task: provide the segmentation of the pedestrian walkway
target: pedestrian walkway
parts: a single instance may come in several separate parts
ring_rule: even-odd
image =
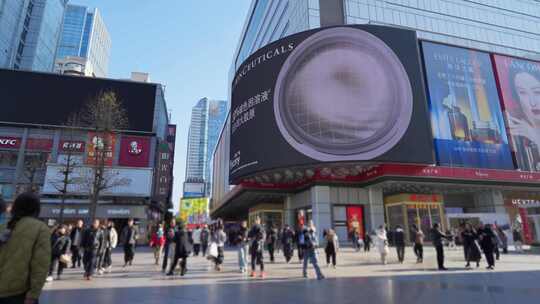
[[[251,279],[238,271],[236,251],[225,251],[224,271],[217,273],[203,257],[189,258],[188,263],[188,274],[184,277],[166,277],[157,266],[152,265],[153,260],[151,252],[145,248],[139,249],[133,267],[125,271],[121,270],[121,253],[114,253],[113,273],[88,282],[83,280],[81,270],[68,270],[61,281],[56,281],[47,285],[40,302],[46,304],[69,303],[85,304],[104,303],[293,303],[356,303],[369,299],[369,304],[388,303],[508,303],[513,302],[534,303],[540,299],[540,256],[511,254],[502,256],[494,271],[485,270],[485,260],[478,270],[465,270],[462,249],[446,251],[448,272],[437,272],[433,248],[426,248],[425,264],[416,264],[412,249],[407,247],[405,264],[398,264],[396,252],[392,249],[388,265],[381,265],[376,252],[367,253],[355,252],[347,248],[338,253],[338,269],[327,268],[322,250],[318,257],[327,280],[317,281],[312,269],[308,280],[302,278],[301,265],[296,257],[291,264],[286,264],[280,253],[275,264],[266,264],[268,279]]]

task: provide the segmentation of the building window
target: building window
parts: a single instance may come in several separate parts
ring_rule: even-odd
[[[0,151],[0,167],[16,167],[18,154],[16,151]]]

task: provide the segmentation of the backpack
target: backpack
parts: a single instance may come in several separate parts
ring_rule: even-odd
[[[306,241],[305,243],[305,237],[303,231],[301,232],[300,233],[298,240],[299,245],[305,245]]]

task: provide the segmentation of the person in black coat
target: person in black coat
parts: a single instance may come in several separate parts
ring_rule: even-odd
[[[372,239],[370,233],[365,233],[364,242],[364,252],[369,252],[371,247]]]
[[[82,247],[84,251],[83,259],[84,269],[84,277],[86,280],[90,280],[96,270],[98,254],[101,249],[103,245],[103,233],[100,228],[100,221],[96,218],[90,227],[84,231],[82,242]]]
[[[210,237],[210,231],[207,225],[205,224],[201,232],[201,246],[202,256],[205,257],[207,253]]]
[[[480,244],[486,258],[488,265],[487,269],[493,270],[495,266],[495,259],[494,255],[495,249],[497,242],[496,236],[491,228],[491,225],[487,224],[479,232]]]
[[[281,240],[284,256],[287,263],[289,263],[292,258],[294,251],[294,243],[295,243],[294,239],[295,237],[294,232],[291,227],[288,224],[284,229],[282,235]]]
[[[435,246],[437,257],[438,269],[441,270],[446,270],[448,269],[444,267],[444,252],[443,239],[448,239],[448,236],[444,234],[441,232],[439,223],[435,223],[432,228],[431,231],[431,236],[434,247]]]
[[[72,268],[81,267],[82,254],[81,250],[81,246],[84,229],[83,231],[84,222],[82,220],[78,220],[77,223],[76,227],[71,231],[70,235],[71,241],[72,263]]]
[[[63,271],[68,265],[60,261],[60,256],[67,254],[71,246],[71,238],[66,234],[66,225],[61,225],[56,231],[53,235],[51,241],[51,262],[49,270],[47,281],[52,281],[54,272],[57,267],[57,279],[60,280]]]
[[[255,222],[248,234],[248,237],[250,241],[250,247],[249,249],[251,257],[251,271],[250,276],[255,278],[256,274],[256,265],[258,264],[260,267],[260,274],[261,278],[265,278],[264,265],[263,254],[265,239],[266,239],[265,232],[261,225],[261,219],[258,217],[256,217]]]
[[[404,231],[400,225],[397,225],[394,234],[394,243],[396,247],[397,254],[399,263],[403,263],[404,261],[405,247],[405,236]]]
[[[187,259],[191,252],[192,252],[193,248],[192,242],[190,240],[189,234],[185,227],[183,223],[178,224],[178,229],[175,234],[175,253],[172,265],[169,272],[168,271],[167,276],[173,276],[177,265],[179,260],[181,259],[180,266],[181,270],[180,275],[184,276],[187,271]]]
[[[464,248],[466,261],[467,263],[465,267],[470,268],[470,262],[472,261],[476,262],[478,268],[481,257],[481,254],[477,242],[478,236],[476,232],[468,222],[461,234],[462,239]]]
[[[274,263],[275,259],[275,258],[274,254],[277,240],[277,231],[273,226],[271,223],[268,227],[266,234],[266,244],[269,254],[271,263]]]

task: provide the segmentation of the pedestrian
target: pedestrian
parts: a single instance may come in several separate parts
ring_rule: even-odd
[[[105,242],[105,248],[103,256],[103,260],[101,266],[102,273],[110,273],[112,269],[112,250],[117,247],[118,241],[118,234],[114,226],[114,221],[109,221],[105,229],[107,230],[107,239]]]
[[[380,225],[376,232],[376,245],[379,252],[382,264],[385,265],[387,264],[387,256],[389,252],[388,243],[387,233],[385,228],[384,225]]]
[[[201,251],[201,233],[202,231],[199,225],[198,224],[192,234],[193,242],[193,246],[194,256],[198,256],[200,251]]]
[[[523,240],[520,228],[516,226],[513,230],[512,233],[515,248],[516,252],[521,253],[523,252]]]
[[[165,235],[166,239],[165,242],[163,260],[162,266],[162,270],[165,274],[167,271],[167,267],[169,263],[169,258],[171,261],[174,259],[175,241],[176,226],[176,222],[175,218],[171,218],[169,222],[166,224]]]
[[[84,251],[83,255],[84,273],[84,278],[87,280],[91,280],[97,266],[98,255],[104,242],[103,237],[103,233],[100,227],[100,219],[95,219],[90,227],[85,230],[83,235],[82,242],[82,246]]]
[[[249,247],[248,230],[247,221],[242,221],[241,225],[236,235],[235,240],[235,244],[237,248],[238,254],[238,261],[241,274],[242,273],[246,273],[248,264],[247,260],[247,256],[249,252]]]
[[[80,268],[81,266],[82,255],[81,248],[81,244],[82,240],[84,223],[80,218],[77,222],[75,227],[74,227],[70,233],[71,243],[72,263],[72,267],[70,268]]]
[[[149,245],[153,250],[155,265],[159,265],[163,251],[166,239],[162,224],[158,224],[157,226],[156,224],[152,230]]]
[[[405,250],[405,236],[403,228],[399,225],[397,225],[394,234],[394,244],[396,248],[397,255],[399,263],[403,264],[404,260]]]
[[[193,247],[190,241],[188,232],[181,221],[175,234],[175,252],[173,261],[170,269],[166,276],[173,276],[177,265],[179,260],[181,259],[180,266],[180,275],[183,276],[187,273],[187,260],[192,251]]]
[[[481,258],[481,253],[477,242],[478,236],[475,230],[473,229],[471,224],[466,223],[464,229],[461,234],[461,236],[465,253],[466,263],[465,267],[470,269],[470,261],[475,262],[478,269]]]
[[[205,256],[206,256],[208,248],[210,236],[210,232],[207,224],[204,224],[203,228],[201,231],[201,248],[203,258]]]
[[[372,238],[370,233],[365,233],[364,242],[364,252],[370,252],[372,242]]]
[[[267,230],[266,235],[266,244],[269,254],[270,258],[270,262],[273,263],[275,262],[275,256],[274,256],[277,239],[277,230],[274,228],[272,223],[270,223]]]
[[[260,265],[260,277],[265,278],[266,274],[265,274],[263,254],[265,239],[266,239],[265,232],[261,225],[261,219],[257,216],[253,225],[248,234],[249,241],[250,245],[249,250],[251,258],[251,270],[250,277],[256,277],[256,265]]]
[[[302,224],[300,224],[295,232],[295,241],[297,248],[298,258],[300,263],[302,263],[304,259],[304,233],[303,235],[304,225]]]
[[[98,252],[97,262],[96,266],[98,275],[103,275],[105,270],[104,267],[103,267],[107,249],[110,248],[110,234],[108,228],[108,220],[104,218],[101,222],[100,228],[103,238],[103,242]]]
[[[501,247],[503,251],[503,254],[508,254],[508,238],[502,227],[496,224],[495,225],[495,231],[501,243],[500,244]]]
[[[38,218],[40,211],[40,200],[34,193],[23,193],[16,198],[12,206],[11,217],[7,224],[0,224],[0,303],[37,304],[48,274],[51,261],[51,246],[50,242],[51,234],[49,228],[42,222]]]
[[[294,232],[290,226],[286,225],[282,233],[281,240],[284,255],[286,262],[286,263],[290,263],[291,260],[294,253],[294,246],[295,240],[294,242],[295,237]]]
[[[495,241],[494,247],[495,259],[498,260],[500,259],[501,249],[503,249],[503,242],[500,236],[499,231],[499,230],[496,224],[492,224],[494,225],[491,225],[491,229],[494,235],[494,243]]]
[[[495,266],[495,260],[494,256],[496,244],[496,236],[491,227],[491,225],[487,224],[479,232],[480,245],[485,256],[488,264],[487,269],[489,270],[493,270]]]
[[[335,270],[336,267],[336,258],[337,252],[339,249],[339,240],[337,235],[333,229],[329,229],[324,236],[325,240],[325,251],[326,257],[327,267],[330,267],[330,262]]]
[[[431,236],[434,247],[435,246],[437,258],[438,268],[438,270],[444,271],[448,270],[448,269],[444,267],[444,248],[443,239],[448,239],[449,237],[441,232],[439,223],[435,223],[432,228],[431,231]]]
[[[304,259],[303,262],[303,277],[307,279],[308,275],[307,272],[308,262],[311,263],[316,273],[318,281],[325,278],[320,269],[318,262],[317,252],[318,244],[318,239],[315,225],[310,219],[309,225],[302,230],[303,240]]]
[[[137,229],[134,225],[134,220],[130,218],[127,225],[123,230],[121,239],[124,250],[124,259],[125,263],[123,267],[132,266],[135,254],[135,248],[138,237],[138,233]]]
[[[51,263],[49,269],[49,273],[46,281],[49,282],[53,281],[53,275],[56,269],[57,271],[57,280],[60,280],[64,269],[68,266],[65,262],[61,257],[63,256],[65,257],[69,252],[71,245],[71,240],[67,233],[67,227],[64,225],[60,225],[51,238]]]
[[[413,227],[414,243],[414,252],[417,258],[417,263],[423,263],[423,251],[424,239],[425,237],[423,231],[417,227],[414,223]]]
[[[210,236],[210,242],[216,244],[217,248],[217,256],[213,258],[215,266],[216,271],[222,271],[222,265],[224,261],[224,248],[227,237],[226,233],[224,231],[224,226],[222,220],[218,219],[215,224],[214,228]]]

